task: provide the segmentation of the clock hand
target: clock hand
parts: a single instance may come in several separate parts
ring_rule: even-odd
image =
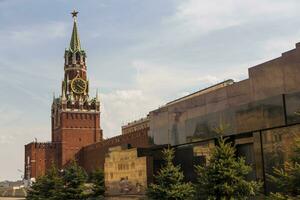
[[[83,86],[79,85],[76,85],[81,89],[85,89]]]

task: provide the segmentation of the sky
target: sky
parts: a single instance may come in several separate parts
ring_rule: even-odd
[[[300,39],[300,0],[149,0],[0,0],[0,146],[0,180],[19,180],[22,174],[24,159],[24,145],[36,139],[40,141],[50,141],[51,132],[50,113],[53,93],[60,94],[61,82],[63,78],[64,50],[68,47],[72,29],[72,19],[70,13],[74,8],[79,11],[78,26],[82,47],[87,51],[88,71],[92,97],[99,89],[101,97],[101,125],[104,131],[104,139],[121,134],[121,126],[133,120],[146,116],[148,112],[170,101],[230,78],[238,81],[248,77],[248,68],[277,57],[283,52],[292,49]]]

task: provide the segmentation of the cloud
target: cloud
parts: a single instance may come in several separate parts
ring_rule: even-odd
[[[14,123],[20,119],[22,114],[23,114],[22,111],[18,110],[19,109],[14,109],[14,108],[8,105],[2,105],[0,108],[0,126],[2,126],[6,125],[10,123]]]
[[[133,66],[136,70],[135,82],[136,87],[152,95],[164,97],[169,96],[173,94],[178,91],[186,90],[188,88],[198,87],[202,87],[207,85],[217,83],[220,79],[219,77],[207,74],[205,71],[201,74],[198,73],[199,69],[187,69],[182,66],[173,66],[163,65],[152,63],[145,61],[133,61]]]
[[[163,105],[167,102],[204,88],[211,85],[222,81],[226,74],[222,74],[219,76],[215,76],[205,73],[200,74],[195,70],[188,70],[183,68],[166,66],[139,60],[139,61],[132,61],[132,66],[136,71],[133,86],[127,89],[119,89],[111,92],[101,93],[101,111],[102,109],[101,123],[104,130],[104,136],[107,138],[121,133],[121,126],[127,123],[145,116],[151,111]],[[101,84],[95,87],[101,88]],[[241,75],[238,72],[237,75]]]
[[[1,43],[3,43],[11,45],[15,47],[16,48],[22,48],[22,46],[25,46],[36,44],[44,43],[54,39],[65,37],[67,32],[67,25],[63,22],[53,21],[49,21],[51,22],[41,24],[23,25],[21,25],[5,29],[1,31],[0,32],[0,39]]]
[[[101,123],[103,127],[104,131],[104,137],[110,137],[121,133],[121,126],[130,121],[143,117],[147,114],[149,107],[151,104],[153,99],[150,98],[140,90],[130,89],[126,90],[118,90],[108,93],[101,93],[101,102],[102,119]]]
[[[283,17],[297,14],[297,5],[299,6],[299,1],[293,0],[284,1],[264,0],[257,1],[249,0],[240,1],[234,0],[216,0],[212,1],[200,0],[186,0],[188,1],[183,1],[177,6],[177,10],[175,14],[165,20],[165,22],[174,24],[184,29],[188,34],[193,33],[206,33],[214,30],[223,29],[231,26],[235,26],[252,21],[259,20],[263,20],[268,17],[277,18],[277,16]]]
[[[297,31],[293,32],[289,33],[291,34],[281,36],[273,37],[266,40],[263,45],[263,50],[270,58],[278,56],[280,56],[280,53],[295,48],[295,42],[299,41],[300,31]]]
[[[16,122],[17,121],[12,121],[10,122],[14,124],[13,125],[9,124],[5,125],[1,125],[0,130],[0,139],[2,143],[13,143],[23,145],[28,143],[34,141],[34,138],[37,138],[39,142],[40,141],[49,141],[51,137],[50,132],[50,125],[49,127],[42,124],[35,125],[29,124],[27,120],[24,120],[20,119]]]
[[[37,135],[42,132],[46,131],[48,127],[43,127],[45,126],[38,124],[34,124],[33,126],[33,121],[27,117],[24,117],[29,115],[30,114],[23,111],[25,110],[20,109],[17,107],[7,104],[3,104],[0,108],[0,131],[1,141],[3,142],[7,140],[8,141],[12,141],[18,139],[23,139],[25,138],[19,136]]]
[[[15,140],[16,138],[11,135],[0,135],[0,144],[12,144]]]

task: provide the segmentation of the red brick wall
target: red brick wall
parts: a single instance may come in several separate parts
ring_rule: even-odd
[[[102,133],[100,129],[100,113],[98,112],[75,112],[69,111],[71,112],[63,112],[58,116],[54,116],[54,118],[56,117],[60,117],[61,119],[61,123],[59,127],[55,129],[54,126],[52,132],[52,137],[54,142],[61,142],[62,140],[62,130],[79,130],[89,131],[91,140],[89,143],[93,142],[97,142],[102,140]]]
[[[130,144],[133,147],[149,147],[150,145],[148,135],[149,128],[148,128],[141,131],[128,134],[121,135],[102,141],[104,142],[99,142],[85,147],[78,153],[77,157],[80,165],[88,172],[90,172],[98,168],[104,169],[104,161],[105,155],[109,147],[124,145]]]
[[[100,112],[74,112],[64,112],[60,114],[61,120],[61,126],[57,129],[52,131],[54,135],[53,137],[55,142],[61,143],[61,148],[58,153],[59,167],[62,167],[70,161],[75,159],[75,156],[82,147],[98,142],[102,141],[102,131],[100,128]]]
[[[25,178],[32,177],[38,177],[45,174],[46,170],[50,168],[52,164],[57,163],[56,156],[57,146],[52,143],[41,143],[33,142],[26,145],[25,146]]]

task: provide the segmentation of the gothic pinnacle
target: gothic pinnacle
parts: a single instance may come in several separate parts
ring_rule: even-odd
[[[66,100],[66,95],[65,92],[66,94],[65,87],[66,89],[65,83],[63,83],[62,92],[62,101],[66,101],[67,99]]]
[[[99,102],[100,102],[100,98],[98,92],[98,88],[96,91],[96,101]]]

